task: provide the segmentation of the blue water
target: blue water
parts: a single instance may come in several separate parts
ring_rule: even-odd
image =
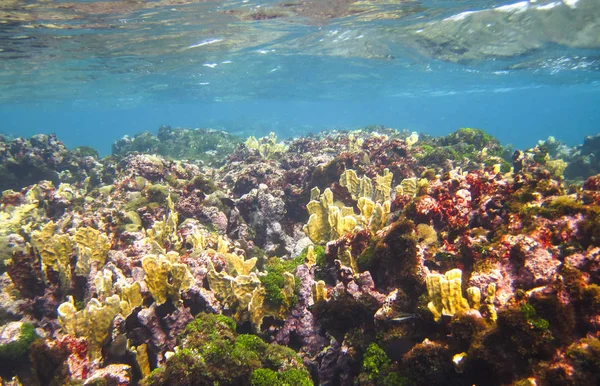
[[[490,1],[307,1],[298,3],[244,1],[178,2],[165,0],[145,3],[111,2],[8,3],[0,6],[0,132],[21,136],[54,132],[69,146],[89,145],[108,155],[114,140],[146,130],[154,132],[162,125],[217,128],[243,135],[264,135],[273,130],[284,138],[322,130],[353,128],[375,124],[438,135],[464,127],[478,127],[517,147],[528,147],[551,135],[573,146],[582,142],[584,136],[600,132],[600,0],[577,0],[524,2]]]

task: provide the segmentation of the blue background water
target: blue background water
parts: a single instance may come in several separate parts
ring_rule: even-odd
[[[375,124],[424,132],[435,135],[447,133],[461,127],[480,127],[494,134],[504,143],[511,143],[517,147],[532,146],[539,140],[554,135],[572,146],[582,142],[583,136],[598,133],[600,126],[600,107],[596,87],[583,85],[574,87],[549,87],[501,92],[484,92],[457,95],[402,97],[333,101],[288,101],[266,100],[216,103],[155,103],[129,108],[116,108],[80,107],[68,102],[63,103],[8,105],[0,107],[5,131],[27,136],[42,132],[54,132],[69,146],[90,145],[105,154],[109,153],[112,142],[126,134],[133,134],[146,130],[155,132],[161,124],[179,127],[216,127],[246,135],[264,135],[273,130],[283,137],[333,128],[351,128]]]
[[[600,36],[600,17],[595,21],[594,12],[600,15],[600,1],[581,0],[577,9],[551,1],[537,1],[536,6],[554,7],[548,12],[529,5],[516,11],[494,11],[508,2],[487,1],[449,2],[437,1],[409,2],[416,11],[399,2],[365,11],[357,16],[346,14],[322,17],[318,7],[311,15],[303,8],[294,14],[272,20],[248,20],[246,15],[253,15],[269,3],[275,11],[281,8],[277,2],[263,2],[159,3],[152,9],[77,9],[77,18],[63,10],[40,8],[35,19],[16,22],[0,28],[0,132],[22,136],[54,132],[69,146],[89,145],[108,155],[112,143],[124,135],[132,135],[145,130],[155,132],[161,124],[177,127],[212,127],[244,135],[265,135],[274,130],[282,138],[323,130],[353,128],[375,124],[438,135],[464,127],[479,127],[522,149],[552,135],[571,145],[581,143],[584,136],[600,132]],[[388,19],[370,16],[400,10],[406,17]],[[569,36],[581,26],[589,35],[577,43],[583,32]],[[479,10],[474,16],[463,17],[462,11]],[[65,2],[67,10],[81,5]],[[243,14],[234,18],[226,10]]]

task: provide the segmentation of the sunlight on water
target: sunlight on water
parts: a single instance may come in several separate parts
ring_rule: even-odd
[[[600,79],[600,6],[596,0],[528,1],[509,3],[502,1],[404,1],[396,0],[354,1],[350,0],[286,2],[272,1],[173,1],[139,2],[101,1],[48,3],[13,0],[0,2],[0,101],[6,105],[41,102],[47,107],[57,103],[77,109],[90,105],[119,111],[148,104],[229,103],[243,101],[366,101],[365,107],[374,97],[391,106],[399,96],[417,98],[511,92],[519,97],[519,90],[551,86],[560,94],[562,89],[572,87],[596,90]],[[18,117],[7,115],[5,131],[19,131]],[[396,125],[401,119],[371,116],[374,121]],[[197,117],[195,122],[202,125],[208,121]],[[266,102],[259,109],[272,110]],[[587,123],[582,132],[593,130]],[[59,128],[36,128],[53,131]]]

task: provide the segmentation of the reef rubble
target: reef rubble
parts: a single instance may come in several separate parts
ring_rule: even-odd
[[[54,135],[38,135],[29,139],[0,137],[0,257],[0,382],[7,385],[253,385],[598,385],[600,378],[600,175],[595,162],[598,140],[589,136],[582,146],[571,149],[550,138],[531,149],[513,150],[481,130],[464,128],[439,138],[375,126],[353,131],[334,131],[283,141],[274,136],[243,139],[220,131],[161,128],[157,136],[147,133],[115,142],[111,156],[101,158],[90,148],[67,149]]]

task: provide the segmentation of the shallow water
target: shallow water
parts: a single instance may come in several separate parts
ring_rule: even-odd
[[[91,145],[107,155],[114,140],[144,130],[155,131],[161,125],[219,128],[244,135],[263,135],[273,130],[283,137],[327,129],[351,128],[374,124],[442,135],[463,126],[481,127],[506,142],[523,148],[550,134],[572,145],[582,142],[583,136],[598,133],[600,119],[600,0],[579,0],[516,2],[498,1],[275,1],[199,1],[29,2],[14,0],[0,2],[0,132],[27,136],[40,132],[55,132],[68,146]]]

